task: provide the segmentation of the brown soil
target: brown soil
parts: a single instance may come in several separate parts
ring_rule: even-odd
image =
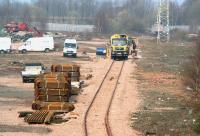
[[[135,136],[140,133],[138,132],[137,132],[131,128],[131,124],[130,120],[131,114],[133,111],[136,111],[139,105],[140,101],[138,96],[137,83],[136,79],[133,78],[134,74],[136,73],[135,68],[136,70],[136,65],[135,63],[131,63],[131,60],[128,60],[125,64],[124,68],[122,72],[123,73],[120,78],[119,80],[119,84],[117,88],[116,94],[111,108],[110,118],[112,131],[114,136]]]

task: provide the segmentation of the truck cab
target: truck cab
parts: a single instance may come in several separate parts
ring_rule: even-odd
[[[128,59],[130,48],[130,46],[128,42],[128,36],[124,34],[116,34],[112,36],[111,37],[110,41],[111,49],[111,59],[115,59],[120,57],[126,59]]]
[[[24,69],[25,70],[21,71],[22,79],[23,83],[32,82],[34,82],[35,78],[39,75],[43,73],[44,73],[45,69],[44,65],[40,63],[27,63],[24,65]]]
[[[77,57],[77,51],[78,47],[76,39],[66,39],[64,43],[63,54],[64,57],[70,56],[75,57]]]

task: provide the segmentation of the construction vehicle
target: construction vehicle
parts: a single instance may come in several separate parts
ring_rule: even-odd
[[[114,60],[118,58],[122,58],[126,60],[127,60],[130,53],[130,45],[128,41],[128,35],[124,34],[113,34],[115,35],[111,36],[110,42],[111,50],[111,59],[115,59]]]
[[[25,31],[29,33],[32,33],[34,37],[42,37],[43,35],[43,33],[36,29],[38,28],[34,27],[31,27],[27,24],[23,22],[15,22],[13,21],[5,25],[4,26],[4,27],[7,32],[8,33],[12,33],[21,31]]]

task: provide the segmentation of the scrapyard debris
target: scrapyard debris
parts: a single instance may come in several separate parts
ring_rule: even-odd
[[[80,89],[81,87],[81,86],[80,82],[71,82],[71,87],[74,88]]]
[[[68,119],[77,119],[80,115],[77,113],[71,112],[69,115]]]
[[[84,81],[80,81],[80,83],[82,86],[85,82]]]
[[[86,77],[86,80],[88,80],[92,78],[94,76],[92,74],[88,74]]]
[[[186,90],[191,91],[192,91],[194,90],[190,87],[188,86],[187,85]]]
[[[58,32],[52,33],[54,32],[46,32],[45,31],[44,36],[49,37],[61,38],[67,36],[62,33]]]
[[[154,130],[150,131],[146,131],[145,136],[156,136],[156,131]]]
[[[85,51],[82,52],[83,55],[87,55],[87,52]]]
[[[193,119],[193,124],[197,123],[196,122],[196,119]]]
[[[35,37],[41,37],[43,36],[42,32],[41,32],[35,27],[31,27],[27,24],[22,22],[9,22],[11,23],[7,23],[4,27],[4,35],[9,36],[12,40],[14,42],[24,42],[30,38]]]
[[[110,79],[111,82],[114,78],[113,75]]]
[[[149,110],[149,109],[146,105],[145,107],[144,105],[143,110]]]
[[[138,120],[138,118],[136,117],[132,117],[131,120],[134,121]]]
[[[14,61],[9,64],[13,65],[17,66],[15,65],[20,66],[24,65],[24,63],[16,61]]]

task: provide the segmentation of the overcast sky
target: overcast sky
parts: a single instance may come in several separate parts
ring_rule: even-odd
[[[17,1],[26,2],[30,2],[32,0],[19,0]],[[184,0],[171,0],[174,1],[178,1],[180,4],[183,3]],[[105,1],[111,1],[109,0],[104,0]],[[99,0],[101,1],[103,1],[101,0]],[[125,0],[121,0],[123,1]],[[156,1],[158,0],[154,0]]]

